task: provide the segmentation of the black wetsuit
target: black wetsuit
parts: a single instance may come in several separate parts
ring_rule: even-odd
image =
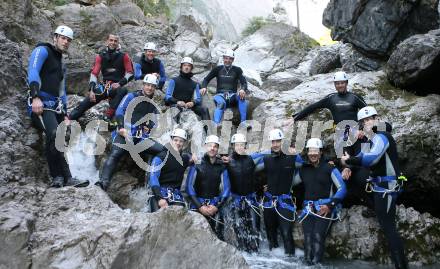
[[[230,160],[227,166],[231,187],[231,198],[228,203],[227,208],[225,211],[225,223],[229,224],[233,229],[237,239],[237,248],[251,252],[258,251],[259,241],[258,227],[259,225],[259,217],[255,211],[258,210],[255,192],[255,178],[254,174],[256,166],[252,157],[248,155],[240,155],[235,152],[230,156]]]
[[[380,225],[383,230],[389,246],[391,254],[391,258],[395,265],[395,268],[406,268],[408,267],[405,255],[403,243],[397,231],[395,218],[396,210],[396,201],[398,192],[392,192],[385,194],[382,191],[386,189],[393,189],[398,185],[397,178],[400,174],[396,142],[389,132],[378,132],[371,138],[371,150],[367,153],[362,152],[355,156],[350,157],[346,162],[349,165],[354,165],[358,166],[369,167],[371,171],[370,177],[375,186],[373,191],[374,205],[374,209]]]
[[[346,187],[339,170],[328,164],[323,157],[316,167],[306,162],[300,169],[295,178],[295,184],[304,183],[304,208],[310,203],[316,204],[319,206],[326,205],[333,210],[335,206],[340,203],[345,196],[346,192]],[[305,214],[301,215],[302,219],[302,224],[304,236],[304,253],[305,259],[308,264],[313,264],[320,263],[323,257],[325,246],[325,240],[331,225],[332,221],[328,219],[325,219],[306,213],[308,209],[303,209]],[[308,207],[317,214],[315,206]],[[333,212],[326,217],[330,218],[336,212]],[[319,204],[320,198],[323,204]]]
[[[357,114],[358,110],[366,106],[366,104],[362,97],[354,93],[348,92],[343,94],[337,93],[333,93],[328,95],[323,99],[319,101],[308,106],[293,116],[295,121],[301,120],[306,117],[312,113],[317,109],[325,108],[330,110],[335,124],[337,124],[344,120],[350,120],[357,121]]]

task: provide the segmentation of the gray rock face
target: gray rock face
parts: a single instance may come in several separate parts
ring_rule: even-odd
[[[399,87],[414,89],[418,94],[435,93],[440,93],[439,88],[440,79],[437,74],[440,67],[440,30],[434,30],[422,35],[415,35],[407,39],[398,45],[388,61],[386,71],[388,78],[391,82]]]
[[[356,50],[354,46],[349,43],[341,45],[339,53],[340,53],[340,62],[344,71],[352,73],[352,72],[356,72],[375,71],[380,69],[384,65],[383,61],[379,59],[375,59],[368,57]]]
[[[69,188],[44,190],[8,185],[0,187],[3,193],[18,193],[13,199],[3,200],[0,206],[0,234],[7,236],[2,238],[2,246],[8,246],[8,250],[1,248],[0,261],[8,268],[25,268],[32,264],[32,268],[170,268],[192,268],[201,267],[218,268],[224,266],[228,268],[247,268],[245,261],[238,251],[217,239],[211,231],[207,221],[199,214],[176,208],[169,208],[154,214],[138,213],[130,213],[121,209],[109,200],[108,196],[97,187],[81,189]]]
[[[313,60],[310,67],[310,74],[313,75],[325,73],[328,73],[336,68],[341,67],[339,51],[341,44],[334,44],[336,45],[327,46],[320,48],[318,54]]]
[[[141,26],[145,25],[146,19],[141,8],[132,2],[127,0],[124,0],[120,1],[114,5],[110,6],[112,13],[116,15],[119,19],[122,24],[128,24],[132,25]]]
[[[390,264],[389,253],[385,245],[381,242],[385,241],[384,234],[375,218],[366,218],[362,216],[362,212],[366,208],[361,206],[354,206],[348,210],[344,209],[341,214],[342,222],[337,221],[333,224],[330,234],[326,241],[326,251],[329,256],[334,257],[352,259],[374,260],[378,262]],[[439,254],[435,249],[440,246],[440,238],[434,235],[440,233],[440,220],[431,216],[429,213],[421,214],[412,208],[406,208],[402,206],[398,206],[396,216],[398,231],[404,241],[406,249],[406,255],[411,264],[419,266],[434,263],[439,259]],[[298,244],[303,245],[302,227],[297,224],[294,230],[295,240]]]
[[[398,42],[415,33],[424,33],[430,30],[438,27],[438,14],[435,10],[436,2],[431,0],[421,1],[416,0],[394,1],[366,0],[331,0],[324,12],[323,24],[332,29],[332,38],[336,40],[341,40],[351,43],[364,52],[375,55],[384,56],[388,55]]]

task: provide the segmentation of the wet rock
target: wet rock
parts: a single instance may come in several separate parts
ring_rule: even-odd
[[[310,70],[310,74],[313,75],[325,73],[328,73],[336,68],[341,67],[339,51],[341,46],[340,44],[334,44],[336,45],[325,46],[320,49],[317,55],[313,60],[311,64]]]
[[[440,93],[439,88],[440,79],[438,77],[437,72],[440,67],[440,30],[433,30],[426,34],[420,35],[415,35],[407,39],[398,45],[390,57],[387,64],[386,72],[389,80],[398,87],[408,88],[419,94]]]

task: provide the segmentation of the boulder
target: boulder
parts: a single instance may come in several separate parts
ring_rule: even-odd
[[[313,75],[325,73],[328,73],[333,70],[337,68],[341,67],[340,57],[339,52],[341,45],[339,44],[332,45],[326,46],[320,48],[318,54],[313,60],[311,64],[310,70],[310,74]]]
[[[344,71],[352,73],[356,72],[375,71],[380,69],[384,64],[383,60],[366,56],[360,52],[350,43],[342,44],[339,51],[340,57],[340,62]]]
[[[126,0],[122,0],[115,4],[110,6],[110,8],[113,14],[118,17],[122,25],[126,24],[138,26],[143,26],[146,22],[146,18],[141,8],[131,1]]]
[[[436,1],[430,0],[415,0],[393,1],[367,0],[356,1],[352,0],[331,0],[324,12],[323,19],[323,24],[332,30],[331,35],[333,39],[351,43],[361,51],[368,54],[386,57],[400,41],[416,33],[425,33],[430,30],[438,28],[438,14],[435,10]]]
[[[396,86],[409,89],[423,95],[430,93],[440,93],[440,79],[437,74],[440,67],[440,30],[433,30],[426,34],[416,35],[413,36],[400,43],[393,52],[388,61],[386,71],[388,79]]]

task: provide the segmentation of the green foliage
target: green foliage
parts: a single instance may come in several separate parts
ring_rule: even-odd
[[[265,25],[269,23],[270,21],[260,16],[257,16],[250,19],[249,19],[248,23],[244,30],[242,32],[242,36],[245,37],[251,35],[261,28]]]
[[[165,1],[166,0],[133,0],[134,3],[141,8],[145,16],[149,17],[153,17],[161,15],[165,15],[168,19],[170,16],[170,10]]]
[[[317,46],[319,46],[319,43],[305,34],[298,30],[284,41],[284,47],[288,48],[289,53],[293,53],[293,54],[305,51]]]
[[[65,5],[67,4],[67,0],[54,0],[53,2],[55,6],[60,6]]]

